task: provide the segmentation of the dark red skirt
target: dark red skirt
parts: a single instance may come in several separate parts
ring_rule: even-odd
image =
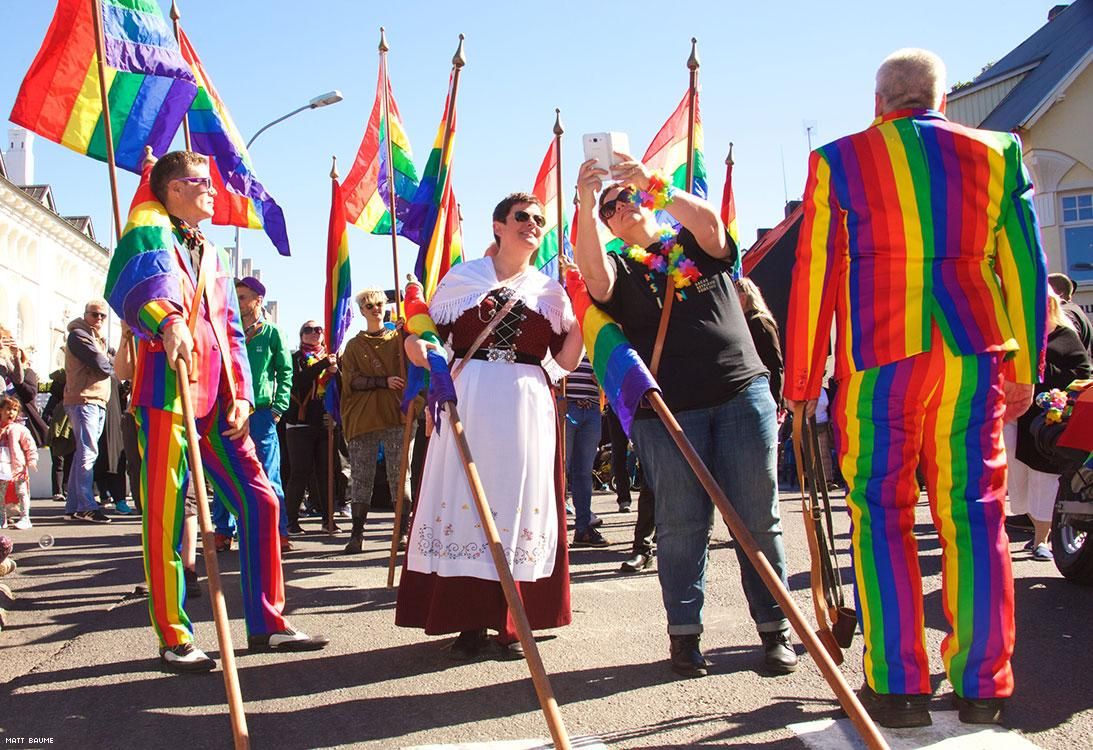
[[[494,629],[515,641],[516,630],[499,582],[464,576],[442,577],[435,573],[427,574],[408,570],[404,559],[398,591],[395,622],[397,626],[423,629],[430,636],[484,628]],[[571,623],[567,532],[560,456],[557,450],[554,457],[555,472],[555,489],[558,524],[558,544],[555,556],[555,566],[550,576],[533,582],[515,582],[533,630],[561,627]]]

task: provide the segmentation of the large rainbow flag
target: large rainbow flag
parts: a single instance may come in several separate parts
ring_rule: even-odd
[[[324,296],[324,325],[328,353],[335,354],[339,352],[346,333],[352,321],[350,263],[348,248],[348,234],[343,193],[337,179],[332,179],[331,209],[329,222],[326,267],[326,280]],[[328,384],[324,396],[327,411],[340,423],[340,395],[337,378],[332,378]]]
[[[557,172],[559,168],[558,139],[553,139],[537,174],[532,192],[542,203],[542,208],[546,221],[543,231],[542,240],[534,263],[539,270],[553,278],[558,279],[559,251],[559,242],[558,219],[560,197],[557,193]],[[565,257],[572,257],[572,250],[567,238],[568,224],[563,209],[561,230],[562,252]]]
[[[179,40],[182,55],[191,68],[199,89],[188,113],[192,149],[210,157],[210,171],[217,189],[213,219],[213,224],[255,229],[263,229],[281,255],[291,255],[283,212],[256,177],[244,139],[236,127],[225,104],[217,92],[206,70],[187,36],[180,30]]]
[[[462,261],[462,241],[459,210],[452,187],[451,168],[454,151],[455,115],[455,103],[451,98],[451,81],[440,126],[406,221],[403,234],[420,245],[415,271],[424,288],[426,299],[431,297],[441,279],[451,267]],[[451,140],[446,158],[442,164],[444,142],[450,113],[451,123]]]
[[[557,169],[559,169],[559,153],[557,153],[557,139],[553,139],[536,176],[536,183],[531,189],[531,194],[543,202],[543,215],[547,220],[547,225],[543,226],[543,239],[539,246],[539,252],[534,261],[538,269],[553,279],[557,279],[557,252],[557,239],[560,233],[557,229],[557,211],[561,197],[557,193]],[[565,218],[565,209],[562,213],[562,255],[568,258],[573,258],[573,250],[566,235],[569,229],[569,223]]]
[[[641,160],[651,169],[664,171],[673,186],[705,199],[707,195],[707,174],[703,151],[704,140],[698,94],[696,90],[694,103],[695,113],[694,119],[693,156],[694,165],[692,182],[689,186],[686,181],[689,88],[676,109],[657,133]]]
[[[102,17],[105,40],[105,78],[117,167],[139,174],[146,144],[158,158],[167,152],[181,122],[197,93],[196,81],[162,15],[158,5],[141,0],[102,0]],[[105,132],[91,2],[84,0],[60,0],[42,45],[24,79],[9,119],[49,140],[99,160],[107,160]]]
[[[405,218],[410,211],[419,184],[416,169],[413,163],[410,143],[404,128],[387,73],[385,55],[381,60],[375,100],[365,132],[352,166],[341,188],[346,202],[346,214],[348,221],[363,230],[375,234],[389,234],[391,230],[391,219],[389,207],[390,176],[393,170],[397,232],[406,236]],[[382,97],[386,86],[388,118],[383,117]],[[392,166],[388,164],[388,139],[390,144]],[[411,231],[413,241],[417,242],[416,233]]]
[[[566,273],[566,288],[572,302],[575,314],[580,325],[586,350],[597,379],[608,401],[618,417],[625,432],[629,437],[631,425],[645,395],[650,390],[660,391],[659,386],[614,319],[593,303],[580,273],[573,267]]]

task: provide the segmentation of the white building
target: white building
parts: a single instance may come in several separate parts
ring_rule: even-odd
[[[33,367],[44,381],[49,373],[64,363],[60,349],[66,339],[68,322],[82,313],[85,301],[102,296],[109,262],[109,250],[97,243],[90,216],[61,216],[50,184],[35,184],[32,134],[21,128],[11,128],[0,161],[0,323],[12,330],[30,358]]]

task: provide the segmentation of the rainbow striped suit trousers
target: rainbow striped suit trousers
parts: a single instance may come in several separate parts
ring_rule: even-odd
[[[278,531],[279,504],[263,471],[250,436],[232,441],[221,434],[229,428],[220,403],[208,415],[197,420],[203,466],[216,497],[239,520],[240,572],[247,635],[269,634],[289,627],[282,614],[285,600]],[[161,646],[171,647],[193,640],[193,626],[184,608],[185,588],[180,550],[189,464],[183,416],[166,410],[137,406],[134,411],[142,460],[141,487],[145,505],[142,519],[145,570],[149,591],[149,613]]]

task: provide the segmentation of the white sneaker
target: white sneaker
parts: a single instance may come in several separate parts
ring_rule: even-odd
[[[22,516],[14,525],[15,529],[23,530],[32,528],[33,524],[29,516]]]

